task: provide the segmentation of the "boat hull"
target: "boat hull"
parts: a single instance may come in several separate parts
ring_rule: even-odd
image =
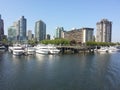
[[[49,51],[47,50],[36,50],[36,53],[43,54],[49,54]]]
[[[13,51],[13,55],[17,55],[17,56],[25,54],[24,53],[24,51],[20,50],[22,51],[14,50]]]

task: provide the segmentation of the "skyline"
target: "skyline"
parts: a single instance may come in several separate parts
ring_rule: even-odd
[[[54,0],[49,0],[51,1],[45,0],[44,1],[40,0],[28,1],[29,0],[22,1],[24,0],[14,0],[8,1],[10,0],[5,0],[0,3],[0,13],[4,21],[4,25],[5,35],[7,35],[8,28],[14,24],[12,23],[20,19],[21,16],[24,16],[27,20],[27,31],[31,29],[33,34],[34,32],[35,26],[35,22],[39,20],[41,20],[45,22],[46,24],[46,33],[51,35],[52,37],[55,33],[55,30],[57,26],[61,27],[65,27],[63,28],[68,31],[72,29],[73,28],[80,28],[85,27],[94,28],[94,35],[96,35],[96,23],[100,21],[105,18],[106,19],[107,19],[113,23],[112,26],[112,42],[119,42],[120,40],[119,34],[120,32],[120,15],[119,11],[120,7],[119,5],[120,1],[118,0],[110,0],[112,1],[106,0],[107,1],[101,0],[94,0],[90,1],[86,0],[70,0],[72,1],[67,0],[63,1],[63,0],[58,1]]]

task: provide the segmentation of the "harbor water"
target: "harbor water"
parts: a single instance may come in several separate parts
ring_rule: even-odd
[[[60,55],[44,55],[38,54],[27,56],[15,56],[8,52],[0,52],[0,90],[120,90],[120,52],[116,53],[113,53],[109,54],[109,53],[101,54],[95,53],[97,54],[90,54],[84,55],[80,54]]]

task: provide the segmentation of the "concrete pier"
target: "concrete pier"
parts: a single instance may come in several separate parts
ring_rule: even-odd
[[[62,51],[60,52],[63,53],[63,54],[67,52],[70,52],[75,54],[76,53],[82,53],[80,52],[87,53],[92,53],[90,52],[94,53],[94,51],[95,47],[81,46],[57,46],[58,49]]]

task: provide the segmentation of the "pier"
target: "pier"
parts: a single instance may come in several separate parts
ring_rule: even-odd
[[[57,47],[61,52],[61,53],[65,54],[63,53],[70,52],[74,54],[77,53],[82,53],[80,52],[85,53],[94,53],[95,47],[91,46],[57,46]]]

